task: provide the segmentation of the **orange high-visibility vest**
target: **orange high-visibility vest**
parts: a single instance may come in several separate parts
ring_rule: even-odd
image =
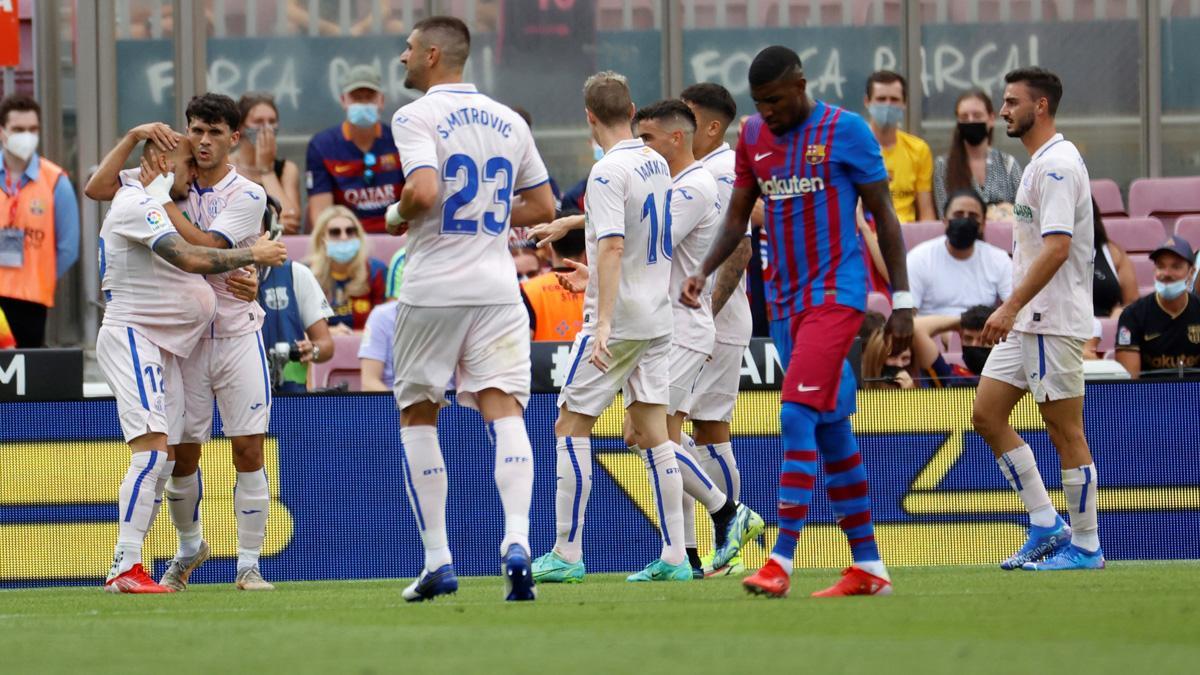
[[[53,307],[57,276],[54,201],[54,191],[57,181],[65,172],[59,166],[39,156],[39,168],[37,178],[20,187],[15,196],[11,196],[0,186],[0,228],[16,227],[24,231],[23,268],[0,267],[0,296],[31,302]]]
[[[561,287],[554,273],[550,272],[533,278],[523,283],[522,287],[532,307],[535,318],[534,341],[573,341],[582,327],[583,317],[584,293],[573,293]]]

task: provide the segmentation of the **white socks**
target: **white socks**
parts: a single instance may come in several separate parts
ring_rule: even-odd
[[[740,500],[740,474],[733,451],[732,444],[728,442],[701,446],[692,445],[694,449],[688,447],[689,438],[684,436],[684,448],[692,451],[694,456],[698,456],[700,466],[718,486],[724,494],[728,496],[736,502]]]
[[[682,499],[683,528],[685,549],[697,548],[697,539],[695,521],[695,510],[696,499],[685,492]]]
[[[1094,463],[1074,469],[1063,469],[1062,474],[1062,483],[1070,517],[1070,524],[1072,528],[1072,544],[1087,551],[1093,552],[1099,549],[1097,509],[1097,476]]]
[[[556,463],[557,475],[556,502],[556,542],[553,551],[566,562],[577,563],[582,557],[582,545],[584,518],[592,483],[592,458],[589,437],[559,437],[556,442]]]
[[[237,523],[238,541],[238,555],[237,570],[257,566],[264,539],[270,499],[268,484],[264,468],[249,472],[238,472],[234,493],[234,506]]]
[[[686,493],[704,505],[709,513],[713,513],[720,509],[726,503],[726,496],[699,464],[697,458],[680,446],[668,441],[674,447],[684,489]]]
[[[997,462],[1002,473],[1020,497],[1030,515],[1031,524],[1040,527],[1052,527],[1056,521],[1057,513],[1045,488],[1030,446],[1026,444],[997,457]]]
[[[677,445],[669,440],[645,452],[645,461],[655,495],[663,541],[661,559],[668,564],[677,565],[686,559],[683,528],[683,482],[676,453]]]
[[[431,572],[452,561],[448,543],[445,519],[446,502],[448,490],[445,466],[438,440],[436,426],[413,426],[400,429],[404,453],[404,471],[414,518],[417,522],[425,550],[425,569]]]
[[[164,498],[166,484],[170,478],[175,466],[175,460],[169,460],[164,463],[163,467],[155,486],[155,499],[148,527],[152,528],[160,511]]]
[[[125,572],[141,561],[142,546],[154,512],[155,493],[158,481],[166,463],[167,453],[162,451],[132,452],[129,468],[119,488],[119,527],[113,562],[109,577],[113,577]]]
[[[189,557],[196,554],[199,550],[203,535],[200,514],[200,504],[203,493],[203,486],[201,473],[198,469],[194,474],[182,477],[171,477],[167,483],[165,494],[168,504],[168,509],[179,538],[179,546],[177,555],[181,558]]]
[[[532,449],[522,417],[513,416],[496,420],[492,425],[496,445],[494,476],[503,506],[505,519],[505,533],[501,548],[502,556],[513,543],[520,544],[528,554],[530,550],[529,540],[530,514],[534,474]]]

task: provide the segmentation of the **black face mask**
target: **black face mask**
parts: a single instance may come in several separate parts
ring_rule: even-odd
[[[962,355],[963,361],[968,370],[977,375],[981,375],[988,358],[991,352],[992,348],[979,346],[962,346]]]
[[[959,122],[957,125],[958,132],[963,141],[972,146],[977,146],[986,140],[989,134],[986,122]]]
[[[947,225],[946,232],[947,239],[951,247],[960,251],[969,249],[979,237],[979,225],[977,221],[971,218],[961,217],[950,220]]]

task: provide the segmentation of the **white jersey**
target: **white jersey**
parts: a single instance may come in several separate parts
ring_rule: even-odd
[[[153,246],[164,237],[177,234],[164,209],[136,181],[119,188],[103,221],[99,239],[99,267],[106,306],[102,326],[131,327],[160,348],[181,357],[188,357],[214,317],[216,301],[212,290],[201,276],[184,272],[153,252]]]
[[[1075,145],[1057,134],[1034,153],[1031,161],[1024,171],[1014,207],[1014,260],[1013,287],[1018,287],[1043,246],[1043,237],[1052,234],[1066,234],[1072,237],[1068,258],[1048,283],[1019,313],[1014,326],[1015,330],[1036,334],[1068,336],[1086,340],[1092,337],[1094,236],[1089,175],[1083,160]]]
[[[406,177],[419,168],[432,168],[438,173],[439,193],[435,208],[409,223],[404,281],[397,299],[410,306],[483,306],[521,303],[517,272],[507,245],[513,196],[547,182],[548,174],[527,125],[515,111],[478,92],[472,84],[460,83],[433,86],[423,97],[399,109],[392,117],[392,131]]]
[[[251,247],[262,234],[262,220],[266,206],[266,194],[263,187],[243,177],[230,164],[227,175],[211,188],[201,188],[194,182],[190,188],[185,213],[193,223],[201,229],[218,235],[225,239],[230,249]],[[217,275],[205,275],[217,295],[217,315],[207,337],[226,338],[256,333],[262,326],[264,312],[257,302],[247,302],[234,297],[228,289],[225,281],[228,276],[242,273],[237,270]]]
[[[669,291],[671,272],[668,195],[671,189],[671,173],[666,161],[639,139],[628,139],[615,144],[591,169],[585,194],[586,232],[586,249],[590,274],[585,293],[583,333],[592,334],[597,320],[598,294],[598,244],[601,239],[616,236],[624,237],[619,288],[613,311],[610,338],[630,340],[648,340],[672,334],[673,319]]]
[[[753,327],[750,307],[745,285],[745,273],[743,272],[738,289],[731,295],[722,309],[715,317],[716,343],[744,346],[749,345]],[[718,195],[722,213],[728,208],[734,181],[734,164],[735,154],[726,142],[700,160],[717,181]],[[746,235],[751,236],[749,220],[746,224]],[[710,282],[708,293],[710,298],[714,287]]]
[[[721,223],[721,207],[716,180],[697,160],[673,179],[671,194],[671,237],[673,243],[669,298],[672,304],[674,322],[673,343],[710,356],[715,339],[715,330],[711,307],[711,293],[705,292],[701,298],[701,308],[693,309],[682,304],[680,297],[684,281],[701,270],[702,262]]]

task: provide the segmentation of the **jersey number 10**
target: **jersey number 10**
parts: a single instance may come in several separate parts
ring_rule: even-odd
[[[466,218],[459,218],[458,213],[463,207],[471,204],[478,195],[481,179],[479,168],[472,157],[464,154],[454,154],[448,158],[443,168],[443,179],[447,181],[463,181],[462,187],[448,197],[443,204],[441,234],[477,234],[481,220]],[[492,157],[483,165],[482,182],[486,185],[494,185],[494,192],[482,216],[483,231],[492,235],[501,235],[509,223],[513,190],[513,166],[505,157]],[[491,209],[496,206],[502,207],[502,215],[498,217]]]
[[[654,199],[655,195],[652,193],[648,195],[643,205],[641,217],[642,222],[649,219],[649,231],[647,261],[648,265],[657,263],[660,249],[665,260],[671,260],[673,252],[673,247],[671,231],[671,204],[672,190],[668,189],[665,194],[663,209],[663,220],[660,234],[660,227],[658,211]]]

